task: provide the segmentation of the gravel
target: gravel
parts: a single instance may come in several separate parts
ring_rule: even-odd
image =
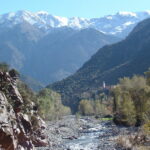
[[[84,117],[76,118],[75,116],[69,115],[71,116],[66,116],[61,119],[62,120],[55,121],[51,121],[47,122],[47,127],[46,134],[49,142],[49,146],[48,147],[40,148],[36,148],[39,150],[115,150],[119,150],[116,146],[115,140],[120,134],[124,134],[124,132],[127,132],[127,129],[118,127],[111,122],[113,121],[102,121],[98,120],[93,117]]]

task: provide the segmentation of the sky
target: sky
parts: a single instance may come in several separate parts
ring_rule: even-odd
[[[70,17],[79,17],[90,18],[101,17],[106,15],[115,14],[116,12],[123,11],[130,11],[135,12],[147,10],[150,10],[150,0],[0,0],[0,14],[2,14],[10,12],[14,12],[20,10],[25,10],[33,12],[41,11],[46,11],[53,15],[59,16]]]

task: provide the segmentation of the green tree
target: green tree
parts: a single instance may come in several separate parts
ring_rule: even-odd
[[[83,115],[93,115],[94,114],[93,103],[92,105],[93,102],[89,100],[81,100],[79,106],[79,112]]]
[[[134,102],[133,102],[129,93],[123,93],[122,98],[122,102],[120,107],[120,111],[122,118],[122,122],[124,122],[124,124],[129,125],[135,125],[136,123],[136,112]]]
[[[144,123],[147,119],[150,114],[149,115],[150,101],[150,87],[147,83],[147,79],[141,76],[134,76],[131,78],[126,78],[120,79],[120,81],[119,83],[112,91],[114,99],[114,111],[116,115],[115,116],[115,120],[120,121],[120,123],[132,125],[135,123],[137,124],[135,125],[140,125]]]
[[[38,93],[37,98],[37,102],[39,107],[40,113],[43,118],[47,120],[59,119],[62,116],[70,114],[70,108],[66,107],[67,106],[62,105],[61,100],[61,96],[57,93],[49,89],[46,88],[44,89]]]
[[[8,72],[9,70],[9,65],[3,62],[1,63],[0,64],[0,71],[4,72]]]

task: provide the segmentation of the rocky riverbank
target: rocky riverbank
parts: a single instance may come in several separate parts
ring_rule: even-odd
[[[98,120],[93,117],[83,117],[77,118],[74,116],[65,116],[67,117],[63,117],[61,120],[55,121],[47,122],[47,129],[46,133],[48,137],[49,145],[48,147],[44,148],[39,148],[39,150],[121,150],[122,148],[116,146],[116,139],[121,135],[125,133],[127,134],[129,131],[129,133],[134,132],[135,128],[134,129],[134,130],[130,128],[117,127],[112,121],[106,121]]]

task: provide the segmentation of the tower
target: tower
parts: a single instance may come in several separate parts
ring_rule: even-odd
[[[103,81],[103,89],[107,88],[106,87],[105,81]]]

